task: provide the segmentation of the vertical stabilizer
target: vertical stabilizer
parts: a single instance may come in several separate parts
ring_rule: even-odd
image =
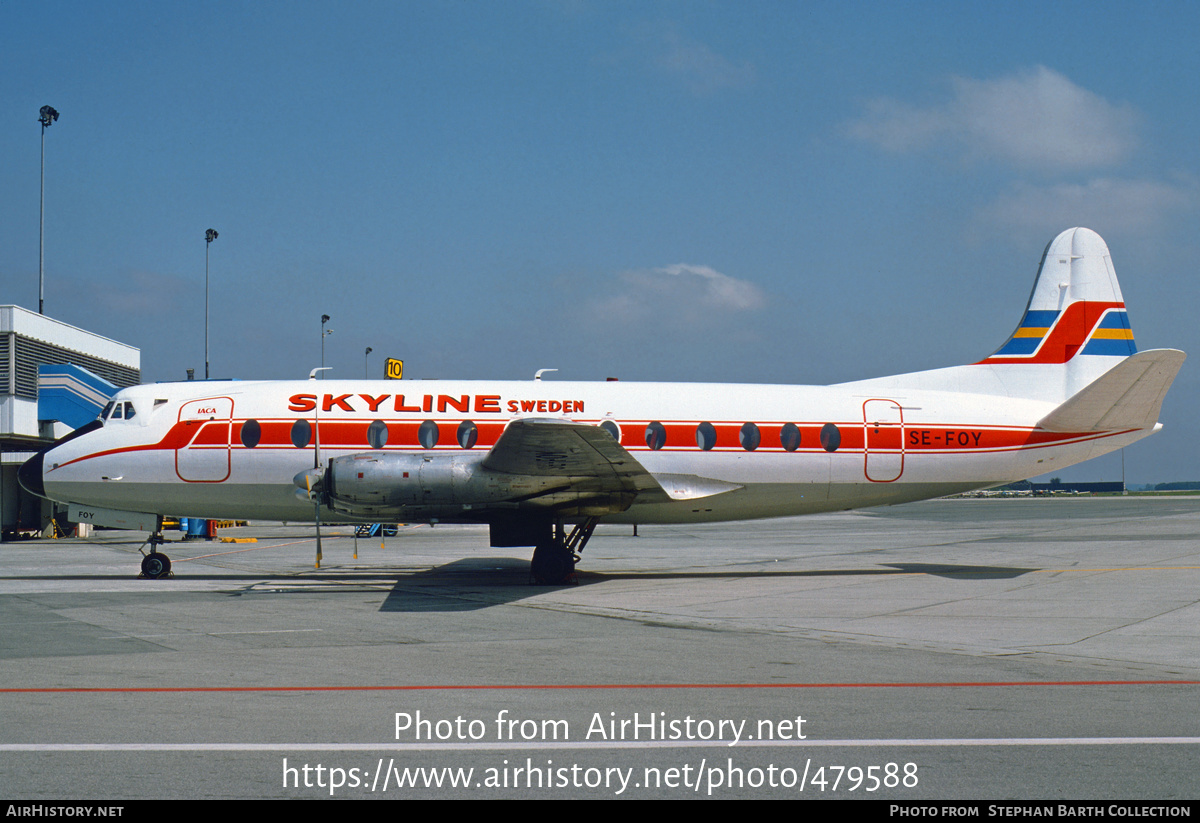
[[[980,365],[1058,365],[1064,368],[1046,374],[1048,391],[1056,390],[1065,399],[1091,383],[1137,350],[1108,247],[1099,235],[1087,228],[1073,228],[1059,234],[1046,248],[1026,311],[1019,325],[1007,342]]]

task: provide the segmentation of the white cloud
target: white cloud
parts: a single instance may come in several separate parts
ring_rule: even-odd
[[[888,151],[900,153],[923,149],[955,129],[954,120],[948,113],[929,109],[922,110],[888,98],[869,100],[865,105],[866,111],[863,117],[849,124],[846,132],[852,137],[878,145]]]
[[[993,80],[951,78],[952,99],[943,104],[923,108],[887,98],[867,102],[865,114],[846,128],[849,135],[895,152],[915,151],[947,143],[958,144],[968,156],[986,157],[1024,166],[1094,167],[1115,164],[1128,155],[1135,145],[1136,114],[1129,105],[1113,104],[1042,65],[1023,72]]]
[[[735,63],[716,52],[706,44],[682,35],[672,26],[665,30],[658,45],[659,51],[655,61],[659,67],[683,80],[695,94],[709,94],[728,89],[745,87],[753,83],[755,76],[754,68],[749,62]]]
[[[1048,227],[1054,231],[1080,225],[1094,228],[1102,233],[1125,229],[1143,233],[1168,220],[1176,213],[1195,208],[1195,186],[1168,184],[1150,179],[1094,179],[1084,184],[1065,183],[1047,186],[1018,183],[982,211],[981,220],[987,228],[979,228],[981,233],[994,233],[997,229],[1022,236],[1046,234]]]
[[[751,282],[731,277],[706,266],[679,263],[655,269],[625,271],[618,275],[617,294],[599,303],[597,315],[610,321],[629,323],[653,320],[676,319],[686,323],[756,310],[766,305],[766,297],[763,291]]]

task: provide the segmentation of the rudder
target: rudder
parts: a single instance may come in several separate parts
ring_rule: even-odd
[[[1089,229],[1076,227],[1062,232],[1048,244],[1044,252],[1035,284],[1021,322],[1007,342],[978,365],[1040,365],[1043,371],[1035,382],[1041,385],[1047,399],[1071,397],[1137,351],[1133,333],[1108,247],[1097,233]]]
[[[1047,245],[1039,269],[1038,276],[1023,318],[1011,337],[999,350],[980,363],[986,364],[1065,364],[1078,355],[1124,358],[1137,352],[1134,338],[1108,247],[1098,234],[1086,228],[1073,228],[1061,233]],[[1111,368],[1111,362],[1101,369]]]

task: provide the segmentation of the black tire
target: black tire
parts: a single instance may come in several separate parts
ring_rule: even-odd
[[[531,562],[531,573],[535,583],[543,585],[561,585],[568,582],[570,576],[574,571],[574,557],[561,546],[552,543],[536,546]]]
[[[141,568],[142,576],[149,579],[157,579],[165,577],[170,573],[171,567],[171,562],[168,556],[164,554],[152,551],[150,555],[145,556],[141,562]]]

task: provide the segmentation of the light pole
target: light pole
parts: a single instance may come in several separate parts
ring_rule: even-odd
[[[214,240],[218,238],[218,233],[211,228],[206,231],[206,254],[205,277],[205,379],[209,380],[209,262],[209,247]]]
[[[369,380],[369,354],[374,350],[370,347],[366,347],[365,351],[364,378]]]
[[[325,337],[333,333],[333,329],[325,330],[325,324],[330,320],[330,316],[326,314],[322,314],[321,319],[321,368],[324,369],[325,359]],[[324,379],[323,370],[320,379]]]
[[[44,161],[44,136],[46,128],[58,119],[59,113],[49,105],[45,105],[40,108],[39,119],[41,126],[41,168],[39,230],[39,314],[44,314]]]

